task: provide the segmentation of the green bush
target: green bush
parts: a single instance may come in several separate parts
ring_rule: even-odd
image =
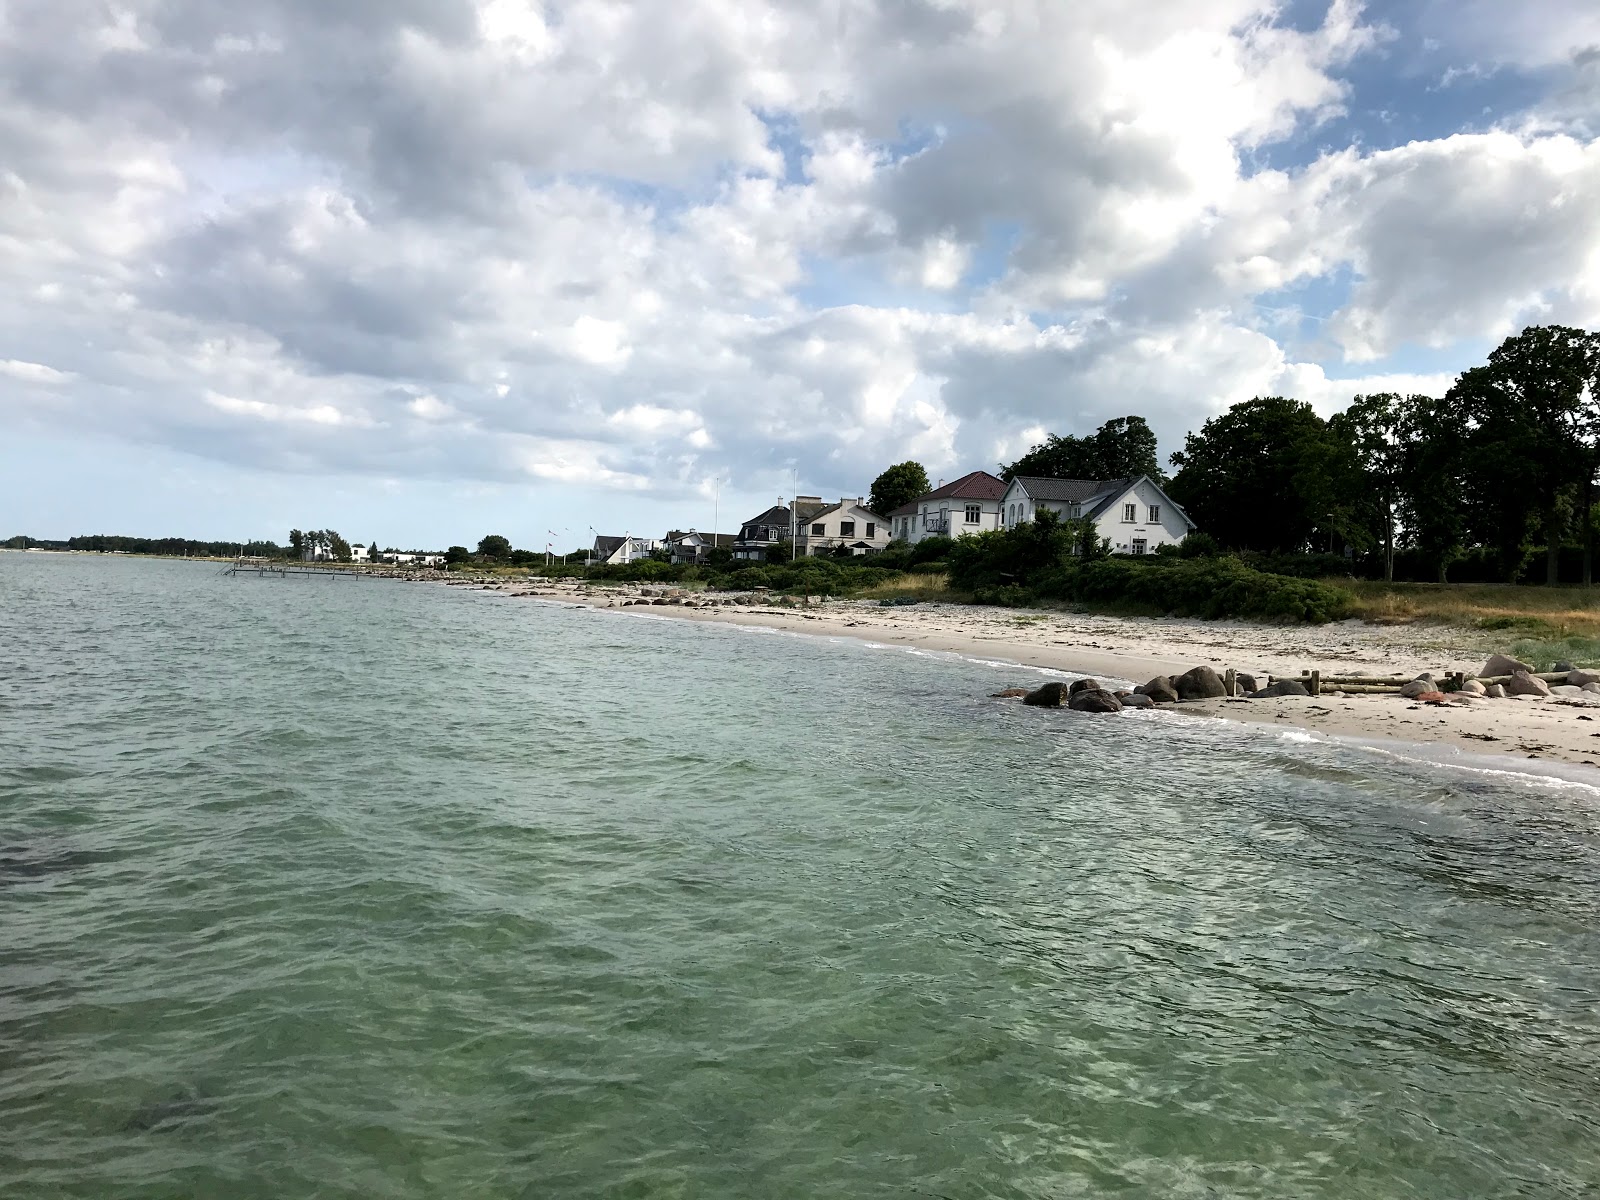
[[[1348,615],[1352,597],[1341,589],[1317,581],[1270,574],[1254,570],[1233,558],[1194,559],[1148,558],[1142,561],[1110,559],[1066,566],[1051,575],[1038,590],[1049,598],[1111,607],[1126,606],[1173,615],[1216,619],[1232,617],[1295,623],[1324,623]]]

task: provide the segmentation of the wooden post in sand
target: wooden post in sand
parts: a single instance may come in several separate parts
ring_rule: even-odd
[[[1312,670],[1309,691],[1311,696],[1315,697],[1320,696],[1321,684],[1320,670]]]
[[[1233,697],[1237,694],[1236,689],[1236,673],[1235,669],[1230,667],[1226,669],[1224,679],[1225,697]]]

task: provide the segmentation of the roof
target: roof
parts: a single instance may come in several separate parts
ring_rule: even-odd
[[[619,536],[597,535],[594,546],[594,552],[604,558],[608,558],[619,549],[627,538]]]
[[[918,504],[914,501],[893,510],[887,515],[891,518],[916,515],[918,511]]]
[[[1110,491],[1122,489],[1136,480],[1131,478],[1115,480],[1090,480],[1035,477],[1015,477],[1013,483],[1020,484],[1032,499],[1079,504],[1097,498]]]
[[[741,522],[741,534],[744,527],[754,525],[785,527],[791,523],[791,511],[788,505],[776,505],[756,516]],[[808,523],[817,515],[831,507],[820,502],[802,500],[797,503],[795,518],[798,524]]]
[[[947,499],[1000,500],[1007,488],[1006,482],[984,471],[975,471],[918,498],[918,503],[930,500]]]
[[[715,546],[732,546],[737,539],[736,535],[724,533],[714,534],[694,530],[682,531],[674,530],[668,532],[665,540],[671,543],[679,542],[690,537],[700,537]]]

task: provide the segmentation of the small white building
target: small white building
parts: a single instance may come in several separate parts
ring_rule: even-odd
[[[351,552],[351,561],[355,563],[367,563],[372,561],[368,546],[361,544],[352,544],[350,548]]]
[[[880,551],[886,547],[891,539],[889,524],[884,518],[866,508],[859,498],[841,498],[838,503],[811,515],[799,528],[796,551],[798,555],[834,554],[846,547],[851,555],[861,556]]]
[[[397,565],[426,566],[437,566],[445,563],[445,556],[441,554],[422,552],[402,552],[388,556],[388,560]]]
[[[664,545],[661,540],[630,535],[597,535],[590,559],[591,565],[627,565],[650,557],[653,552]]]
[[[926,537],[937,536],[957,537],[1000,527],[1002,502],[1007,486],[1002,479],[983,471],[975,471],[948,484],[944,484],[891,514],[890,536],[915,544]]]
[[[1109,541],[1113,553],[1139,555],[1151,553],[1160,545],[1180,543],[1196,526],[1148,475],[1115,480],[1081,480],[1014,477],[1001,500],[1003,524],[1007,528],[1031,519],[1041,509],[1052,511],[1064,519],[1092,518],[1099,536]]]

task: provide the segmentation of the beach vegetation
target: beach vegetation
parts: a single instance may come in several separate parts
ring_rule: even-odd
[[[448,547],[445,553],[445,562],[449,565],[463,564],[469,562],[471,558],[471,552],[467,547],[456,545]]]
[[[510,556],[512,549],[509,539],[501,535],[490,534],[482,538],[477,545],[477,553],[487,559],[498,560],[506,559]]]

